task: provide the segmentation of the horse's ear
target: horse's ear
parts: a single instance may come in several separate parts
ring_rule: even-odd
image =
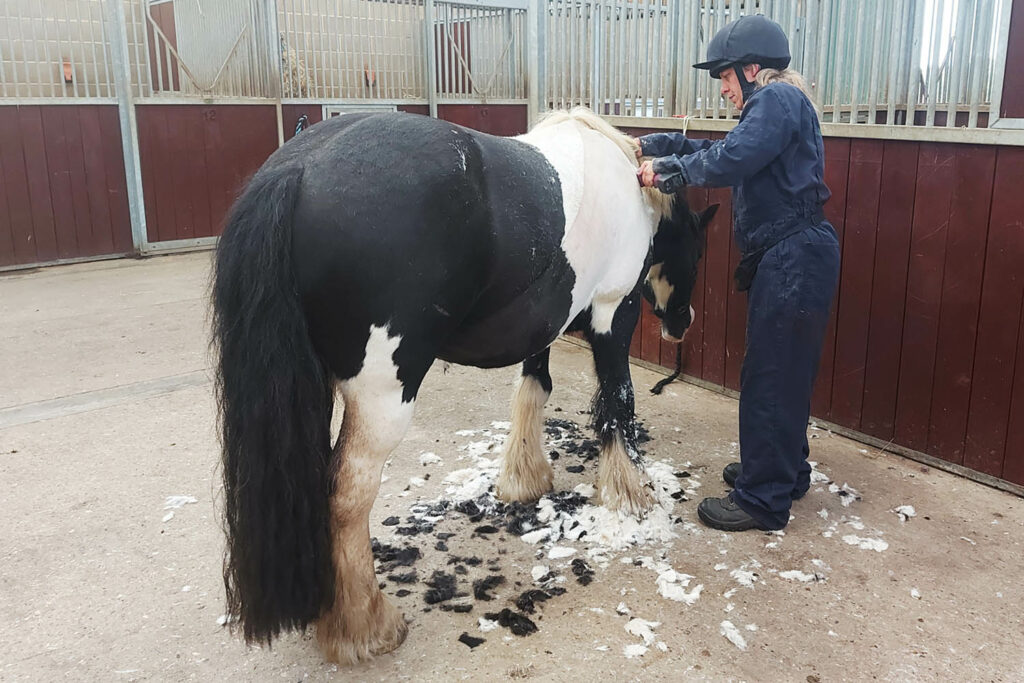
[[[721,204],[716,203],[711,205],[702,211],[699,215],[699,224],[702,229],[707,227],[715,215]]]

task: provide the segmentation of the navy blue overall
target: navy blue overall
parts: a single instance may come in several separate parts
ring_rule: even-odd
[[[811,396],[840,265],[839,244],[834,228],[822,217],[822,205],[831,195],[824,183],[824,151],[818,121],[810,102],[797,87],[775,82],[755,91],[744,105],[739,123],[722,141],[692,140],[678,133],[658,133],[641,138],[644,155],[655,156],[654,169],[658,174],[681,173],[688,185],[711,187],[733,187],[734,235],[743,258],[736,275],[738,289],[748,290],[746,351],[742,367],[739,418],[742,471],[731,497],[741,508],[771,530],[787,525],[792,500],[808,491],[810,471],[806,433]]]

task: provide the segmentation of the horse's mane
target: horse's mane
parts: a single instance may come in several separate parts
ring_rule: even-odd
[[[587,107],[578,106],[568,111],[562,110],[554,110],[543,115],[532,129],[534,130],[560,124],[569,121],[573,121],[602,134],[617,145],[634,166],[640,166],[637,154],[639,146],[635,138],[618,130]],[[671,216],[674,195],[667,195],[654,188],[642,188],[642,191],[650,205],[664,217]]]

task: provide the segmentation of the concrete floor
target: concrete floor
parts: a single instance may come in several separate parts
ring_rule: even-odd
[[[656,398],[646,391],[660,376],[634,367],[639,415],[650,431],[649,457],[689,471],[702,488],[674,508],[676,538],[616,552],[587,587],[574,582],[566,560],[542,560],[568,577],[566,593],[545,603],[534,617],[540,632],[523,638],[476,628],[484,611],[496,611],[530,584],[538,548],[506,534],[483,540],[462,516],[442,520],[452,552],[498,560],[508,583],[467,614],[424,609],[422,586],[396,601],[412,620],[408,640],[397,652],[348,670],[324,664],[310,636],[288,635],[270,650],[247,648],[217,622],[223,611],[216,441],[207,328],[208,252],[138,261],[115,261],[0,275],[0,680],[477,680],[536,679],[823,681],[856,680],[1024,680],[1022,611],[1024,500],[815,429],[812,455],[822,473],[861,492],[862,499],[847,506],[822,483],[796,504],[785,536],[751,532],[731,536],[692,525],[699,497],[725,491],[718,472],[736,453],[736,401],[680,382]],[[398,543],[384,517],[407,515],[412,502],[445,496],[444,474],[470,465],[460,430],[493,429],[491,422],[505,420],[516,369],[485,371],[436,365],[424,383],[413,428],[393,457],[370,523],[377,537]],[[583,423],[594,384],[587,350],[559,341],[551,358],[555,389],[547,414]],[[655,572],[621,558],[660,557],[705,589],[690,606],[659,596]],[[659,623],[647,654],[627,659],[623,648],[643,642],[624,629],[630,618],[615,611],[625,601],[633,616]],[[434,538],[417,537],[420,576],[446,566],[448,554],[434,549]],[[570,475],[565,457],[555,463],[557,490],[595,480],[596,463]],[[743,651],[720,633],[728,620],[746,640]],[[487,641],[472,650],[456,640],[464,631]],[[904,523],[892,509],[911,504],[918,514]],[[170,496],[192,496],[196,502],[167,508]],[[442,463],[421,466],[419,454],[436,452]],[[860,548],[857,539],[888,544],[884,551]],[[409,487],[409,478],[432,474],[422,487]],[[793,579],[792,569],[820,578],[809,582]],[[560,544],[587,551],[583,542]]]

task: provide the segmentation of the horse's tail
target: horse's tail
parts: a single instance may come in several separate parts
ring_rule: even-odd
[[[220,412],[227,545],[224,570],[228,617],[239,622],[247,642],[269,642],[282,631],[305,628],[333,603],[334,578],[329,527],[330,461],[330,425],[333,407],[333,378],[310,341],[291,262],[292,217],[302,180],[302,167],[289,165],[260,171],[234,205],[217,248],[213,290],[213,329],[218,358],[216,389]]]

